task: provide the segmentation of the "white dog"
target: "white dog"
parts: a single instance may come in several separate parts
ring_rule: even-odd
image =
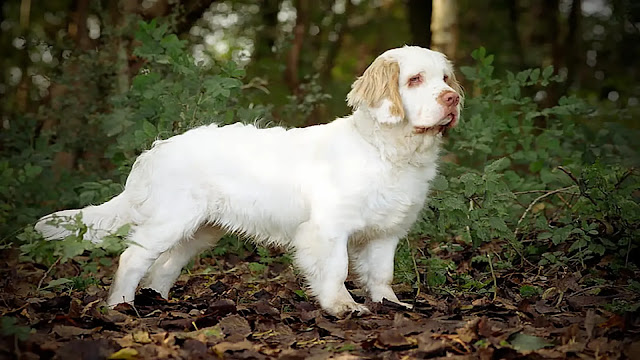
[[[35,227],[47,239],[63,238],[70,234],[55,218],[67,219],[81,213],[83,222],[92,230],[84,236],[93,242],[128,222],[133,226],[129,238],[132,243],[122,254],[108,301],[110,305],[132,301],[139,282],[166,297],[182,269],[192,257],[211,247],[227,232],[245,235],[259,244],[284,246],[293,252],[296,265],[305,277],[311,292],[325,311],[338,317],[351,312],[367,313],[367,308],[355,302],[344,284],[350,266],[374,302],[384,299],[400,303],[392,288],[394,253],[399,240],[405,236],[422,208],[432,179],[436,176],[438,154],[443,133],[458,122],[461,105],[461,91],[450,63],[443,54],[423,48],[405,46],[381,54],[354,83],[346,99],[355,112],[328,124],[296,129],[273,128],[259,129],[251,125],[203,126],[165,140],[156,141],[151,149],[138,157],[128,178],[124,192],[102,205],[59,212],[43,217]]]

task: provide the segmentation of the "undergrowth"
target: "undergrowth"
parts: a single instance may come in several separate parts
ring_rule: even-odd
[[[482,48],[472,52],[477,66],[459,69],[474,85],[468,92],[462,122],[450,135],[440,173],[433,182],[430,197],[407,242],[402,241],[396,257],[396,279],[416,287],[451,292],[460,291],[495,297],[497,290],[496,272],[525,267],[540,269],[544,273],[563,271],[585,271],[605,258],[610,272],[637,267],[640,225],[638,156],[634,143],[639,134],[616,124],[615,113],[604,113],[573,96],[563,97],[551,108],[540,105],[547,86],[562,80],[551,67],[528,70],[498,78],[493,74],[492,57]],[[105,167],[89,157],[79,159],[86,171],[56,173],[52,168],[55,154],[79,143],[64,143],[64,135],[45,130],[37,131],[40,114],[18,115],[5,136],[12,141],[6,142],[0,162],[0,220],[5,246],[18,245],[22,259],[51,267],[84,254],[83,273],[74,278],[39,285],[39,289],[58,287],[77,289],[91,285],[91,274],[100,266],[112,266],[112,259],[122,248],[126,227],[98,246],[81,240],[86,227],[78,220],[75,234],[62,241],[43,242],[28,224],[51,210],[102,202],[118,192],[136,156],[159,138],[167,138],[201,124],[270,121],[270,106],[251,103],[249,90],[243,83],[244,71],[231,61],[206,65],[196,64],[185,43],[166,31],[168,26],[141,22],[135,36],[139,44],[134,53],[144,63],[129,90],[123,93],[112,91],[87,119],[87,128],[101,140],[85,145],[90,149],[100,148],[109,161]],[[292,99],[288,107],[306,113],[327,96],[311,81],[305,100]],[[209,255],[253,251],[252,247],[229,237]],[[458,262],[451,258],[472,248],[477,250],[469,261],[480,276],[457,272]],[[259,273],[271,261],[291,261],[272,257],[268,251],[258,250],[260,260],[252,263],[251,272]],[[527,284],[519,289],[523,297],[538,296],[545,290]],[[77,61],[108,64],[98,53]],[[490,243],[498,246],[482,248]]]

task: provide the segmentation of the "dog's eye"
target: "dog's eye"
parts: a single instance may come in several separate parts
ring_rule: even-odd
[[[444,75],[443,80],[444,82],[448,82],[449,78],[447,75]]]
[[[409,86],[413,86],[418,85],[422,82],[422,78],[420,74],[419,74],[412,76],[409,80]]]

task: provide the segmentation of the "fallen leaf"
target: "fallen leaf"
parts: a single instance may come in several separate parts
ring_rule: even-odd
[[[465,326],[456,330],[459,337],[463,342],[468,343],[478,339],[477,328],[478,328],[478,324],[482,318],[475,318],[466,323]]]
[[[640,359],[640,341],[635,341],[624,348],[624,353],[627,357],[629,359]]]
[[[544,314],[557,313],[561,311],[555,307],[547,305],[545,301],[544,300],[540,300],[535,303],[534,307],[536,311],[540,314]]]
[[[400,332],[394,329],[390,329],[381,332],[378,336],[375,345],[380,348],[386,348],[393,349],[409,347],[417,344],[416,340],[411,341],[407,338],[403,336]]]
[[[117,345],[113,344],[108,339],[100,339],[98,340],[73,340],[67,343],[56,351],[56,358],[60,359],[89,360],[103,358],[107,358],[108,355],[112,353],[117,349]]]
[[[588,339],[590,339],[593,337],[593,333],[596,323],[597,320],[595,312],[593,309],[589,309],[586,314],[585,317],[584,324]]]
[[[512,345],[515,350],[522,351],[532,351],[540,349],[547,347],[554,346],[542,338],[534,336],[521,333],[516,333],[509,339],[509,343]]]
[[[224,334],[229,335],[234,334],[238,334],[244,337],[248,336],[252,331],[248,321],[244,318],[236,314],[230,315],[220,320],[219,324],[220,328]]]
[[[138,351],[132,348],[124,348],[110,355],[107,359],[112,360],[128,360],[135,359],[138,355]]]
[[[226,352],[233,352],[247,350],[252,350],[255,346],[249,341],[245,340],[241,342],[223,342],[213,346],[212,350],[221,358],[223,358]]]
[[[73,326],[61,325],[55,325],[52,331],[59,336],[66,339],[74,338],[85,335],[89,335],[96,332],[102,328],[85,329]]]
[[[151,343],[151,340],[148,332],[146,331],[138,331],[133,333],[133,340],[138,343],[143,344]]]

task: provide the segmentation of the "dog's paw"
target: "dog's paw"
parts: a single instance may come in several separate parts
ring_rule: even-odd
[[[341,302],[325,309],[327,313],[338,318],[345,318],[349,316],[354,316],[358,317],[367,315],[372,313],[365,305],[359,304],[354,301],[345,302]]]

